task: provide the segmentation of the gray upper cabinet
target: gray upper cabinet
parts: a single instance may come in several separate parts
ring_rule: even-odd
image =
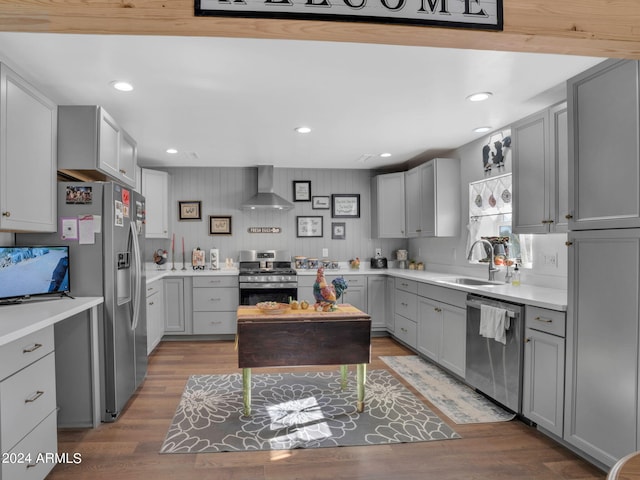
[[[372,238],[403,238],[406,236],[405,217],[405,175],[403,171],[398,173],[384,174],[375,176],[372,180]]]
[[[136,143],[130,135],[120,127],[114,118],[103,108],[99,106],[60,106],[58,110],[58,169],[71,176],[83,180],[106,180],[105,176],[129,186],[135,189],[137,177],[137,148]]]
[[[142,181],[142,193],[146,201],[146,238],[169,238],[169,175],[167,172],[150,169],[142,169],[141,173]]]
[[[460,164],[458,159],[435,158],[410,170],[405,173],[406,195],[406,221],[408,237],[450,237],[459,235],[460,225]]]
[[[568,81],[569,139],[569,198],[572,217],[569,223],[570,230],[640,227],[640,164],[639,145],[640,125],[639,112],[640,106],[638,61],[607,60]]]
[[[4,64],[0,64],[0,147],[0,230],[17,231],[55,232],[57,228],[56,176],[57,134],[57,106]]]
[[[567,118],[566,103],[563,103],[529,116],[512,125],[511,132],[513,143],[513,187],[514,205],[513,213],[514,231],[518,233],[555,233],[567,231],[568,200],[568,177]]]

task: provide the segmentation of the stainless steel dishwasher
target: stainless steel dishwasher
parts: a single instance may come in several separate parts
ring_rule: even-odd
[[[467,297],[466,366],[465,380],[468,384],[484,394],[517,413],[522,413],[522,372],[524,324],[524,306],[470,294]],[[481,308],[483,304],[505,309],[509,318],[509,326],[506,332],[506,345],[491,338],[480,336],[480,326]]]

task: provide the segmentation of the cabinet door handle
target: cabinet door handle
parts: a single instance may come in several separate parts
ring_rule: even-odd
[[[573,215],[571,214],[566,214],[565,217],[565,219],[569,220],[573,218]]]
[[[574,244],[572,243],[574,242],[569,241],[565,242],[566,247],[567,246],[570,246]]]
[[[41,391],[39,390],[30,398],[25,399],[25,403],[30,403],[34,402],[44,394],[44,391]]]
[[[23,349],[23,354],[26,353],[31,353],[38,349],[42,347],[44,345],[37,343],[35,343],[32,347]]]
[[[154,305],[154,304],[153,300],[151,303],[150,301],[148,305],[150,306]]]
[[[119,173],[125,174],[127,173],[126,170],[122,169],[118,170],[121,172]]]
[[[539,321],[545,323],[551,323],[554,321],[551,319],[544,318],[542,317],[538,316],[534,318],[534,320]]]
[[[405,307],[408,307],[408,304],[403,302],[401,302],[401,305]]]
[[[209,300],[214,301],[219,301],[222,299],[220,298],[212,298]]]
[[[525,343],[529,343],[531,341],[531,337],[530,339],[529,337],[525,339]]]
[[[2,216],[4,217],[8,217],[7,218],[11,216],[11,213],[8,211],[4,212],[2,212]]]
[[[438,307],[435,307],[434,310],[439,313],[442,312],[442,309]]]

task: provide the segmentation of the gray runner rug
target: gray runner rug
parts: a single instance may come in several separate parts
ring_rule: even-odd
[[[511,420],[515,418],[515,414],[505,410],[435,365],[416,356],[384,356],[379,358],[383,361],[425,397],[437,408],[457,424],[498,422]]]
[[[242,385],[242,374],[214,375],[195,375],[190,377],[160,452],[165,453],[191,453],[237,451],[273,450],[417,442],[461,438],[421,401],[388,372],[384,370],[374,370],[367,373],[364,413],[357,413],[355,373],[350,371],[346,390],[340,390],[340,372],[254,374],[252,378],[252,416],[243,416]]]

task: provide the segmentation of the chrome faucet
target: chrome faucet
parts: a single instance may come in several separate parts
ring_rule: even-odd
[[[494,281],[495,277],[495,272],[500,270],[494,266],[494,251],[492,243],[485,239],[481,239],[475,241],[471,246],[468,254],[468,258],[469,262],[472,258],[473,250],[476,244],[480,243],[485,244],[489,246],[490,256],[489,264],[488,269],[488,281]]]

